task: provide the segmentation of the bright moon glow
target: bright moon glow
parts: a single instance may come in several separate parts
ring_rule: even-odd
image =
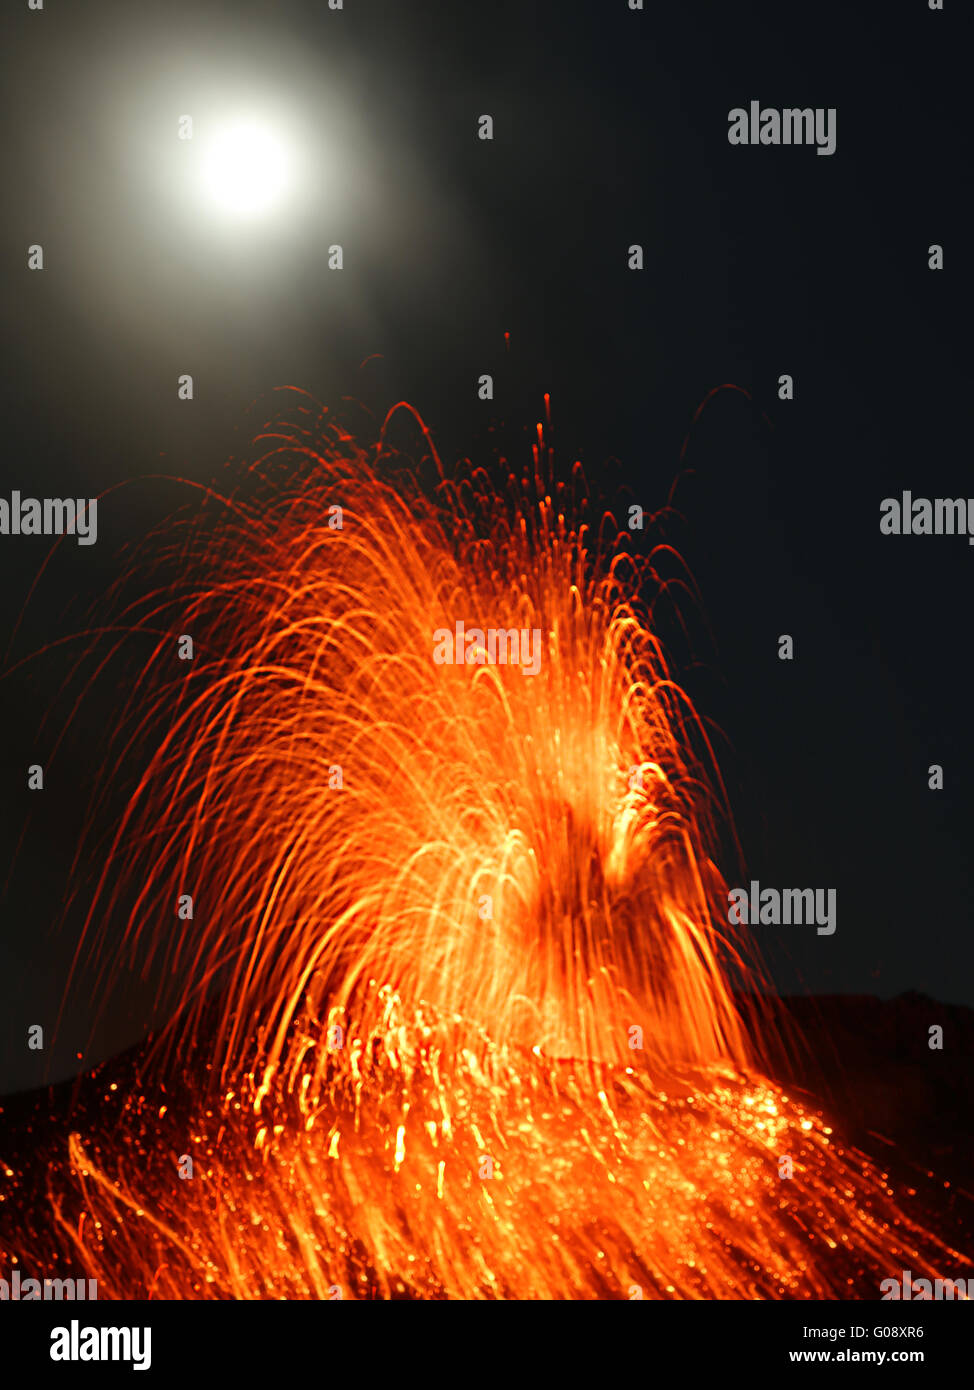
[[[289,160],[284,145],[269,129],[255,122],[241,122],[217,132],[205,148],[203,160],[203,184],[208,197],[227,213],[248,217],[260,215],[278,203],[288,184]]]

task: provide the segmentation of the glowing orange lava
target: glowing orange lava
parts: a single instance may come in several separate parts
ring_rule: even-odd
[[[136,1083],[106,1097],[106,1112],[72,1135],[67,1163],[51,1180],[52,1233],[31,1232],[32,1268],[80,1264],[106,1297],[828,1297],[903,1268],[937,1274],[946,1249],[899,1210],[884,1174],[833,1136],[823,1117],[764,1077],[730,985],[732,975],[758,979],[749,943],[726,926],[726,888],[717,865],[730,820],[706,730],[670,673],[646,604],[655,576],[608,516],[591,516],[580,476],[555,489],[540,425],[531,472],[497,489],[484,471],[447,481],[433,450],[434,486],[424,488],[383,444],[370,452],[304,404],[300,423],[264,434],[265,454],[231,495],[214,494],[157,558],[166,581],[142,588],[119,624],[154,643],[146,675],[121,713],[112,765],[149,750],[87,911],[78,957],[100,959],[106,1000],[117,970],[141,970],[161,978],[160,1011],[175,1012]],[[542,632],[543,657],[536,677],[512,665],[433,663],[433,633],[456,623]],[[194,1158],[193,1179],[178,1177],[182,1155]],[[192,918],[176,916],[182,894],[193,898]],[[192,661],[176,657],[184,636],[193,638]]]

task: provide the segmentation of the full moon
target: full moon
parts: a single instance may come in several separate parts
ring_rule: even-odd
[[[285,145],[271,129],[256,121],[242,121],[219,129],[204,146],[202,164],[203,185],[206,197],[226,214],[247,218],[261,216],[279,203],[288,186],[290,161]]]

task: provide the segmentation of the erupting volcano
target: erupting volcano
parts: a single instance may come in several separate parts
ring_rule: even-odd
[[[158,979],[159,1022],[150,1048],[76,1110],[52,1164],[47,1200],[24,1213],[15,1166],[0,1180],[2,1244],[37,1276],[81,1267],[103,1297],[810,1298],[849,1296],[904,1268],[934,1278],[966,1263],[904,1210],[884,1172],[834,1134],[822,1113],[763,1074],[760,1011],[742,1015],[742,984],[759,992],[762,974],[746,929],[727,925],[726,853],[735,839],[708,730],[672,675],[652,618],[660,579],[608,513],[593,508],[578,468],[559,485],[541,425],[529,468],[446,474],[425,431],[430,478],[386,446],[366,448],[299,396],[298,421],[264,432],[260,460],[155,540],[157,578],[118,586],[104,665],[136,639],[153,651],[118,718],[106,786],[133,762],[142,768],[106,848],[96,797],[90,838],[79,849],[72,909],[82,906],[77,962],[98,962],[100,999],[110,1009],[119,971]],[[457,625],[542,634],[538,671],[476,658],[434,662],[434,633]]]

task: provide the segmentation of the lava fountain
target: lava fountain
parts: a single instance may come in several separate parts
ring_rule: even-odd
[[[744,1018],[732,981],[761,979],[751,944],[726,922],[726,886],[717,866],[731,823],[708,731],[672,675],[653,624],[653,597],[666,588],[609,515],[595,516],[578,469],[559,487],[540,425],[531,467],[497,485],[486,470],[446,476],[426,431],[431,479],[402,463],[385,441],[368,450],[301,396],[294,421],[262,433],[260,460],[168,533],[128,604],[120,587],[108,644],[148,639],[152,655],[118,719],[109,767],[145,762],[109,844],[83,844],[77,865],[102,864],[87,899],[76,961],[98,963],[100,995],[110,1002],[120,970],[158,979],[161,1025],[133,1075],[73,1117],[65,1151],[53,1165],[45,1213],[2,1242],[34,1270],[81,1264],[105,1297],[806,1298],[841,1296],[903,1268],[936,1275],[948,1249],[903,1212],[884,1172],[836,1138],[821,1112],[776,1087],[754,1051],[761,1020]],[[536,674],[467,652],[455,665],[433,662],[435,632],[468,628],[540,631],[543,655]]]

